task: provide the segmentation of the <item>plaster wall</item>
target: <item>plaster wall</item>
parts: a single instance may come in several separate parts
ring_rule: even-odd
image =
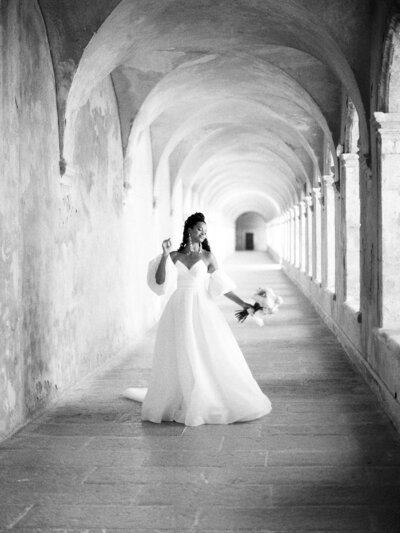
[[[4,82],[2,93],[3,120],[0,125],[3,142],[2,165],[3,173],[1,181],[2,191],[0,198],[2,225],[1,337],[4,341],[0,354],[1,395],[0,436],[8,434],[12,429],[21,424],[30,413],[55,391],[57,385],[49,368],[52,346],[49,329],[54,318],[50,308],[54,278],[52,246],[57,225],[57,209],[60,199],[57,187],[58,149],[57,120],[53,71],[42,19],[36,3],[12,1],[3,6],[2,19],[2,78]]]
[[[67,347],[68,355],[61,364],[67,368],[72,382],[125,346],[129,333],[125,328],[125,306],[123,241],[125,236],[123,221],[123,161],[118,113],[112,84],[109,76],[94,88],[87,103],[80,110],[73,125],[74,131],[68,164],[70,168],[62,185],[63,205],[60,231],[56,238],[57,268],[63,274],[58,293],[61,297],[58,302],[57,314],[61,315],[60,349],[56,353]]]
[[[22,285],[21,266],[23,241],[21,231],[20,188],[19,181],[20,153],[18,144],[12,141],[19,135],[19,110],[21,105],[20,90],[20,71],[19,58],[22,45],[20,41],[18,4],[15,2],[9,6],[0,5],[1,56],[0,67],[1,99],[0,144],[1,148],[0,157],[1,178],[0,183],[0,233],[1,243],[0,266],[0,336],[1,340],[0,365],[0,436],[6,434],[22,421],[24,414],[23,401],[23,367],[21,330],[22,326]]]
[[[225,217],[221,214],[211,209],[203,209],[204,215],[205,213],[208,228],[207,233],[212,252],[216,258],[218,263],[222,268],[226,258],[234,252],[235,248],[235,229],[234,222],[230,219]]]
[[[3,170],[0,185],[1,252],[0,259],[1,343],[0,360],[0,439],[10,433],[64,389],[77,381],[90,370],[127,345],[130,333],[124,320],[125,302],[123,261],[121,241],[124,237],[122,203],[123,179],[122,153],[118,115],[112,85],[108,77],[95,89],[77,117],[69,180],[60,185],[58,162],[59,156],[55,88],[53,70],[43,21],[36,2],[15,1],[8,2],[1,8],[2,80],[1,101],[3,116],[0,127],[3,141],[0,166]]]
[[[153,183],[153,166],[150,129],[146,128],[137,139],[128,146],[125,162],[125,177],[127,188],[124,194],[123,209],[124,241],[124,268],[126,307],[125,321],[128,329],[133,335],[137,334],[150,327],[158,316],[162,306],[162,298],[158,297],[149,290],[146,284],[147,268],[149,260],[162,252],[161,243],[161,236],[167,237],[169,229],[168,220],[162,232],[157,225],[158,215]],[[167,191],[167,196],[165,200],[168,204],[168,184],[164,187]],[[162,190],[159,196],[163,199]]]

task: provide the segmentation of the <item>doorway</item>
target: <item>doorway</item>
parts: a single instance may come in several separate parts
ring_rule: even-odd
[[[266,232],[265,219],[257,213],[253,212],[246,212],[239,216],[235,222],[236,240],[236,250],[256,251],[264,251],[267,249],[266,240]]]
[[[246,231],[245,236],[245,250],[254,250],[254,234],[252,233],[247,233]]]

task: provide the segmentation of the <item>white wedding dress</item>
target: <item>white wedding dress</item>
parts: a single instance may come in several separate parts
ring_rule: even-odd
[[[161,255],[150,263],[148,273],[148,284],[153,291],[160,295],[172,293],[161,316],[156,337],[152,373],[147,390],[130,388],[123,393],[125,397],[142,402],[142,419],[153,422],[174,421],[190,426],[205,424],[224,424],[247,421],[262,417],[271,411],[271,404],[254,379],[234,336],[221,311],[213,301],[213,297],[233,290],[235,286],[231,279],[220,270],[208,275],[206,263],[201,259],[189,269],[178,259],[175,265],[169,256],[166,263],[166,279],[163,285],[159,285],[154,281]]]

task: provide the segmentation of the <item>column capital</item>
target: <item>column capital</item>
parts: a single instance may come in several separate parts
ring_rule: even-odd
[[[315,199],[320,199],[321,195],[322,197],[322,192],[321,187],[314,187],[312,190],[312,194]]]
[[[359,163],[359,158],[358,154],[354,153],[345,153],[341,154],[339,159],[345,168],[357,168],[357,167]]]
[[[321,181],[325,184],[326,187],[333,187],[335,183],[335,178],[333,174],[326,174],[328,175],[324,175],[321,177]]]
[[[303,198],[299,203],[299,209],[300,211],[299,216],[302,217],[306,217],[307,215],[307,202],[306,198]]]
[[[316,202],[319,201],[322,207],[324,204],[324,196],[321,187],[314,187],[312,190],[313,192],[314,206]]]
[[[305,204],[308,208],[312,207],[313,203],[313,198],[311,193],[304,198],[304,202]]]
[[[400,113],[391,113],[375,112],[372,122],[375,129],[380,139],[381,147],[381,154],[400,154]]]
[[[400,130],[400,113],[394,113],[374,112],[372,121],[371,121],[376,130],[390,131],[399,132]]]

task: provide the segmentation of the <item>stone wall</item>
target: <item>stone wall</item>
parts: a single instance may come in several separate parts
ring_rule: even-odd
[[[131,335],[125,317],[126,304],[123,261],[121,241],[125,236],[122,203],[123,179],[123,164],[119,120],[111,80],[107,78],[93,90],[89,100],[77,115],[71,154],[71,167],[64,180],[60,183],[58,134],[54,74],[42,16],[35,1],[27,2],[14,0],[2,5],[1,21],[2,57],[2,105],[1,137],[3,141],[0,166],[3,170],[0,185],[0,212],[2,252],[0,256],[1,347],[0,358],[0,438],[10,433],[64,389],[83,377],[86,373],[126,346]]]
[[[21,231],[19,187],[19,174],[20,158],[19,147],[15,141],[19,133],[19,111],[21,106],[20,91],[20,69],[19,65],[20,41],[18,26],[20,22],[16,2],[9,8],[2,6],[0,15],[1,43],[0,81],[1,85],[1,153],[0,153],[2,173],[0,181],[0,228],[1,244],[0,265],[0,334],[1,342],[0,391],[0,434],[5,435],[23,419],[23,367],[21,335],[22,323],[21,271],[22,249],[23,240]]]

